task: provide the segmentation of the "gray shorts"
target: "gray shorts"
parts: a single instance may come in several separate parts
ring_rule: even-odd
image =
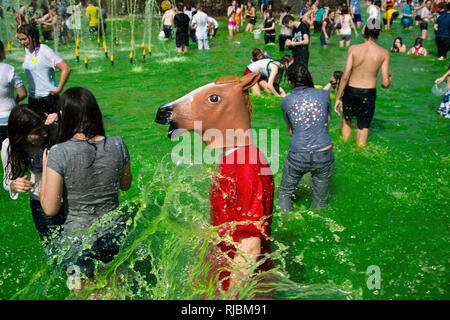
[[[339,35],[340,40],[343,41],[350,41],[351,39],[351,35]]]

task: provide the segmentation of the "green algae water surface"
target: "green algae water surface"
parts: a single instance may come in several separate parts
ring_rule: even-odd
[[[328,209],[317,212],[310,211],[311,183],[308,175],[302,180],[297,191],[293,216],[283,217],[275,207],[272,231],[272,246],[276,269],[266,276],[266,286],[261,286],[252,278],[240,291],[240,298],[245,299],[275,289],[274,299],[449,299],[448,242],[449,121],[435,115],[441,99],[430,93],[434,80],[446,71],[448,62],[435,60],[436,48],[431,33],[425,43],[430,57],[411,57],[403,54],[391,56],[392,87],[386,90],[378,88],[376,109],[367,148],[356,149],[354,134],[347,143],[340,139],[340,120],[333,112],[330,131],[335,147],[335,170]],[[115,261],[101,267],[96,285],[76,298],[88,298],[94,288],[104,290],[103,298],[124,299],[215,299],[215,288],[205,280],[210,267],[207,262],[210,247],[217,242],[216,230],[209,225],[209,185],[214,165],[174,163],[170,155],[176,143],[167,139],[167,127],[153,123],[158,107],[224,75],[242,74],[251,57],[251,50],[256,47],[263,48],[276,58],[282,58],[277,46],[264,46],[263,40],[255,40],[251,34],[240,33],[232,39],[227,38],[226,21],[220,21],[220,29],[208,52],[197,51],[192,43],[188,54],[176,55],[174,41],[161,42],[154,36],[151,56],[144,61],[138,53],[131,65],[129,61],[129,22],[120,20],[120,44],[115,50],[115,63],[113,67],[95,40],[84,39],[79,56],[88,56],[89,67],[75,61],[74,45],[58,46],[59,52],[73,69],[67,87],[84,86],[95,94],[104,115],[107,135],[121,135],[129,148],[134,179],[132,189],[119,195],[121,205],[118,210],[126,214],[128,223],[128,237]],[[21,195],[17,201],[11,200],[6,192],[0,192],[0,299],[73,299],[64,275],[46,264],[45,255],[32,221],[27,195]],[[264,95],[260,97],[252,96],[254,129],[279,130],[279,146],[277,150],[268,148],[266,154],[271,161],[276,187],[280,184],[283,163],[290,143],[281,114],[279,98]],[[337,37],[333,35],[329,49],[321,49],[318,35],[313,33],[309,67],[315,84],[326,84],[334,70],[343,70],[347,50],[338,48]],[[388,49],[398,34],[410,48],[419,30],[403,31],[397,18],[391,31],[381,33],[379,44]],[[5,62],[13,64],[26,80],[21,70],[22,49],[14,48]],[[371,282],[372,270],[379,271],[380,283]],[[135,26],[138,35],[143,25],[138,20]],[[360,36],[352,42],[363,42]]]

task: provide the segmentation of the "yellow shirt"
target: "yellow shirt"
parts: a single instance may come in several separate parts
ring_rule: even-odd
[[[90,19],[89,22],[89,26],[92,27],[97,27],[99,23],[99,17],[98,15],[99,11],[97,7],[90,5],[86,8],[86,15],[89,15]]]

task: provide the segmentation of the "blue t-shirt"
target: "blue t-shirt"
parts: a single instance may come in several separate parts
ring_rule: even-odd
[[[436,23],[438,25],[438,29],[436,33],[436,37],[439,38],[450,38],[450,15],[448,12],[444,12],[437,18]]]
[[[329,93],[325,90],[307,87],[295,87],[291,94],[284,98],[281,103],[283,115],[285,122],[291,125],[293,133],[290,142],[289,151],[296,152],[307,152],[321,149],[333,143],[328,131],[328,116],[331,111],[331,103]]]
[[[321,8],[316,11],[316,16],[315,21],[322,21],[323,15],[325,14],[326,10],[323,8]]]
[[[406,4],[405,4],[403,8],[403,14],[410,15],[412,15],[412,11],[413,7]]]
[[[354,7],[354,12],[352,13],[356,14],[360,14],[359,15],[361,14],[360,1],[361,0],[351,0],[350,3],[350,5]]]

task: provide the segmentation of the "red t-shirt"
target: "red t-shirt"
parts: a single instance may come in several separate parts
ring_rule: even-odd
[[[220,236],[230,235],[234,242],[238,243],[240,238],[261,237],[261,254],[271,252],[269,239],[271,232],[273,206],[274,184],[273,176],[269,165],[263,153],[254,145],[250,145],[238,149],[222,158],[217,168],[218,173],[212,181],[210,189],[211,215],[212,226],[221,226],[218,231]],[[233,259],[236,251],[235,245],[223,241],[218,245],[222,252],[226,252],[229,258]],[[256,271],[265,271],[274,267],[271,259],[267,259]],[[228,290],[229,279],[222,281],[222,290]],[[229,272],[224,271],[219,275],[219,280],[229,276]]]

